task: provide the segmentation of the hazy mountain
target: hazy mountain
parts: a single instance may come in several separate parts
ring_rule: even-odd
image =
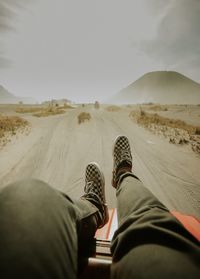
[[[6,89],[1,85],[0,86],[0,104],[15,104],[20,102],[24,102],[22,103],[27,104],[35,103],[37,102],[33,99],[28,97],[18,97],[12,94]]]
[[[196,82],[177,72],[169,71],[157,71],[147,73],[127,87],[123,89],[114,96],[109,99],[109,103],[114,103],[118,104],[120,103],[124,104],[135,103],[149,103],[147,102],[166,104],[200,104],[200,84]]]

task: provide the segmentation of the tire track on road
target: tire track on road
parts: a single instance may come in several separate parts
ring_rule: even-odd
[[[134,165],[136,175],[138,175],[143,182],[145,186],[151,190],[169,209],[176,209],[188,214],[192,214],[200,217],[200,186],[187,170],[187,165],[183,165],[180,167],[178,163],[180,158],[177,159],[172,156],[174,149],[179,149],[174,146],[168,145],[172,149],[170,154],[166,154],[165,150],[159,150],[160,146],[152,145],[147,144],[143,138],[145,134],[149,133],[143,129],[143,132],[140,127],[136,127],[136,124],[132,123],[132,129],[129,129],[130,125],[126,124],[122,125],[123,120],[121,115],[120,118],[111,115],[106,116],[111,120],[111,125],[115,125],[120,134],[124,134],[129,137],[133,153],[133,157],[136,158]],[[167,165],[168,174],[163,173]],[[127,122],[128,120],[128,114],[127,116]]]

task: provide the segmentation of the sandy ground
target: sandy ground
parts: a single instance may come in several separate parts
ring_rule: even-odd
[[[68,110],[66,114],[44,118],[35,118],[30,115],[22,116],[30,121],[32,127],[29,135],[19,134],[0,151],[0,189],[8,183],[27,177],[42,179],[57,189],[63,191],[73,198],[79,198],[83,192],[84,182],[84,173],[86,165],[91,161],[95,161],[100,164],[105,176],[107,202],[110,207],[116,207],[115,191],[111,186],[112,160],[112,147],[115,137],[120,134],[127,135],[130,141],[134,160],[133,167],[135,174],[139,176],[144,185],[152,191],[169,209],[176,209],[184,213],[194,215],[200,218],[200,156],[185,146],[178,146],[168,143],[168,141],[153,134],[147,130],[136,125],[129,117],[130,108],[125,108],[115,112],[108,112],[102,107],[98,110],[91,106],[85,106],[87,107]],[[77,118],[78,114],[83,111],[91,113],[91,120],[79,125]]]
[[[154,113],[158,113],[162,116],[167,117],[174,119],[180,119],[184,121],[189,124],[194,125],[200,126],[200,105],[170,105],[172,106],[168,106],[168,110],[166,111],[158,111],[160,112],[152,111],[149,112]]]

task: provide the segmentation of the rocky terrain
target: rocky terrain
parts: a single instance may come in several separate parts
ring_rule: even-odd
[[[138,124],[143,126],[155,134],[164,137],[168,139],[169,143],[180,145],[186,145],[190,147],[194,151],[200,154],[200,125],[190,124],[186,122],[181,119],[181,114],[179,119],[173,119],[171,114],[170,118],[170,110],[174,110],[174,106],[148,105],[149,106],[137,107],[132,112],[131,110],[130,115],[131,119],[135,120]],[[200,106],[191,106],[196,113],[196,109],[199,110],[199,115],[196,116],[199,118],[199,124],[200,122]],[[176,106],[177,110],[180,111],[181,106]],[[169,117],[162,116],[167,114]],[[192,110],[190,108],[190,113]],[[182,115],[183,113],[181,109]]]

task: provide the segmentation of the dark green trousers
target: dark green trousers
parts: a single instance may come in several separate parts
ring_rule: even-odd
[[[77,278],[78,268],[78,249],[82,244],[93,238],[96,228],[96,220],[94,217],[98,209],[89,202],[82,199],[74,202],[68,197],[52,188],[44,182],[36,180],[25,180],[6,186],[0,193],[0,278],[31,278],[53,278],[58,279]]]
[[[119,227],[114,236],[112,243],[113,262],[112,269],[112,278],[124,278],[122,279],[131,278],[200,278],[200,243],[172,216],[164,205],[147,189],[142,185],[141,181],[131,174],[127,175],[122,176],[118,184],[117,191],[117,202]]]
[[[96,228],[96,222],[94,216],[98,213],[98,209],[89,202],[81,199],[75,202],[68,197],[52,188],[45,183],[37,180],[26,180],[6,186],[0,193],[0,278],[77,278],[78,269],[79,247],[93,238]],[[126,177],[121,177],[117,191],[119,226],[112,243],[113,260],[112,273],[112,278],[161,278],[199,278],[200,270],[200,255],[199,244],[152,194],[143,186],[141,182],[130,174]]]

